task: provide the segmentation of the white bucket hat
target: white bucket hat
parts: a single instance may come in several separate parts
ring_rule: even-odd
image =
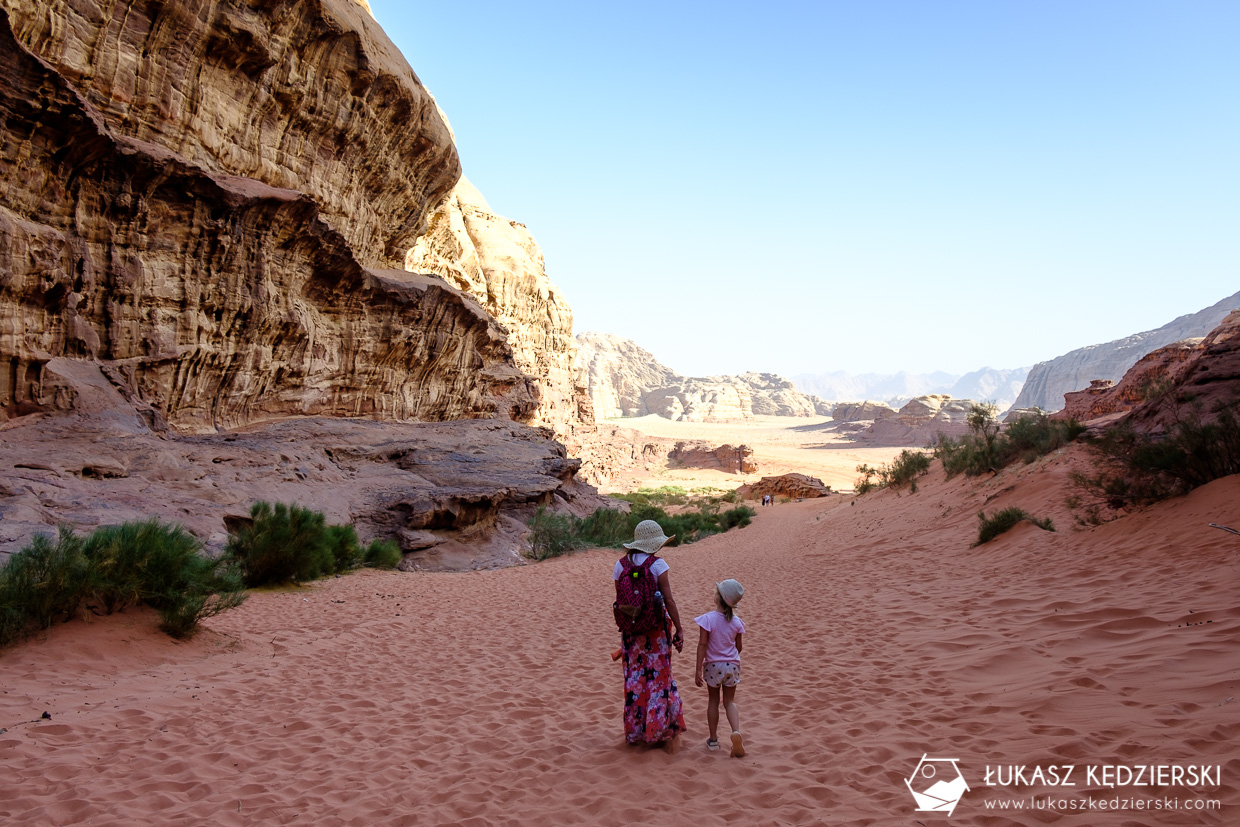
[[[665,536],[661,527],[655,520],[645,520],[637,524],[634,531],[634,540],[630,543],[623,544],[624,548],[634,551],[641,551],[649,554],[653,554],[674,537]]]
[[[743,586],[736,579],[728,579],[716,584],[719,595],[728,606],[734,608],[743,596],[744,592]]]

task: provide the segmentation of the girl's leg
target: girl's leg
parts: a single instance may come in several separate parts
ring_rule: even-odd
[[[735,702],[736,686],[722,686],[722,698],[728,722],[733,732],[740,732],[739,715]],[[716,722],[717,720],[717,708],[716,710]]]
[[[717,740],[717,728],[719,717],[720,691],[720,687],[708,686],[708,708],[707,712],[708,716],[709,736],[710,740]]]

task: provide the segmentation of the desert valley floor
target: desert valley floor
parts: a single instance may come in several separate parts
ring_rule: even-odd
[[[612,551],[599,549],[511,569],[465,573],[361,573],[290,590],[256,592],[242,608],[212,619],[190,643],[174,643],[142,611],[59,626],[0,655],[4,677],[0,705],[0,818],[12,824],[629,825],[636,823],[929,825],[950,823],[943,815],[917,812],[905,782],[925,754],[956,758],[969,786],[950,824],[1226,825],[1240,819],[1240,539],[1208,524],[1240,525],[1240,477],[1224,478],[1183,497],[1104,525],[1079,528],[1063,503],[1067,473],[1080,458],[1070,450],[986,480],[945,479],[936,463],[915,494],[886,492],[764,507],[750,526],[665,552],[685,618],[707,610],[713,581],[734,576],[747,587],[740,613],[748,625],[738,703],[750,753],[740,760],[705,749],[705,691],[694,687],[688,650],[673,661],[690,728],[677,755],[623,745],[620,668],[608,658],[618,639],[610,615]],[[1220,768],[1217,787],[1120,790],[1134,798],[1217,802],[1217,809],[1104,812],[996,811],[994,806],[1065,790],[987,786],[985,766],[1194,764]],[[1055,533],[1026,524],[976,549],[977,511],[1016,504],[1055,521]],[[1081,783],[1064,798],[1111,800],[1116,792]]]

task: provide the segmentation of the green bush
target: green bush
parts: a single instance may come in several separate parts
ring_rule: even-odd
[[[336,560],[323,514],[292,504],[278,503],[274,505],[259,500],[250,508],[251,523],[242,527],[231,536],[226,547],[226,555],[238,564],[246,584],[251,587],[263,585],[304,582],[335,572]]]
[[[577,549],[602,547],[619,548],[632,540],[635,526],[643,520],[653,520],[659,523],[665,533],[673,538],[668,546],[687,544],[711,535],[747,525],[757,513],[750,507],[741,505],[721,512],[717,501],[711,500],[700,504],[697,510],[670,515],[659,507],[643,502],[633,504],[629,513],[611,509],[600,509],[585,518],[559,514],[540,507],[529,523],[531,530],[529,558],[540,560],[561,555]]]
[[[235,607],[246,599],[239,573],[225,562],[204,557],[200,542],[181,527],[150,520],[100,528],[85,538],[78,537],[67,527],[61,527],[56,541],[44,535],[36,536],[0,570],[0,645],[12,642],[34,627],[47,628],[55,619],[69,620],[83,607],[98,607],[110,613],[130,605],[145,604],[159,611],[162,629],[177,637],[191,636],[201,619]]]
[[[1053,524],[1050,519],[1039,519],[1034,517],[1018,507],[1010,507],[995,513],[992,517],[987,518],[984,512],[979,512],[979,532],[977,541],[973,545],[974,547],[986,543],[1025,520],[1031,521],[1035,525],[1047,531],[1055,531]]]
[[[1064,446],[1077,438],[1086,429],[1076,420],[1052,420],[1044,414],[1027,414],[1012,421],[1001,431],[989,417],[993,412],[993,406],[974,406],[969,419],[971,433],[959,438],[940,437],[932,448],[934,457],[941,460],[946,475],[949,479],[961,473],[971,477],[997,471],[1017,461],[1030,462]]]
[[[1234,400],[1231,405],[1219,405],[1214,421],[1206,421],[1198,408],[1194,407],[1182,414],[1169,434],[1153,436],[1135,431],[1130,425],[1122,422],[1089,442],[1095,464],[1095,474],[1074,472],[1072,482],[1094,500],[1091,507],[1093,522],[1099,519],[1098,506],[1114,509],[1146,505],[1184,493],[1213,480],[1240,472],[1240,422],[1234,413]]]
[[[389,539],[376,538],[369,544],[364,554],[364,565],[371,568],[394,569],[399,565],[403,557],[401,549],[397,543]]]
[[[364,553],[357,536],[355,529],[352,525],[328,525],[326,531],[328,544],[331,549],[333,558],[333,568],[335,573],[343,573],[361,566],[364,561]]]
[[[857,470],[861,475],[855,483],[856,494],[865,494],[879,488],[889,488],[898,489],[908,485],[911,491],[916,492],[916,478],[928,471],[932,458],[923,452],[904,449],[890,464],[886,463],[876,468],[863,463],[857,466]]]

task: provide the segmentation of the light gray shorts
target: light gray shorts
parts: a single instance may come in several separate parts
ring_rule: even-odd
[[[741,665],[736,662],[709,662],[704,664],[704,678],[708,686],[713,687],[725,686],[732,687],[738,685],[741,679]]]

